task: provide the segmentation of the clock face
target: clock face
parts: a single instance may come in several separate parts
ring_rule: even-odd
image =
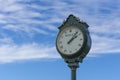
[[[84,37],[82,32],[79,28],[75,27],[66,27],[68,28],[64,28],[59,34],[57,40],[57,47],[60,53],[67,55],[71,55],[76,53],[80,50],[83,45],[84,41]]]

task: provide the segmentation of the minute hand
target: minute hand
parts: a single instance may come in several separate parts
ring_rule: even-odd
[[[75,35],[79,32],[76,32],[73,36],[68,42],[69,45],[75,38],[77,38],[77,35]]]

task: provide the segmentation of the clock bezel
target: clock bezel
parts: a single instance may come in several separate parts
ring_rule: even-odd
[[[87,34],[85,27],[83,26],[78,25],[80,26],[70,25],[68,26],[64,26],[66,27],[61,28],[58,34],[56,41],[56,47],[58,51],[63,58],[68,59],[79,57],[81,55],[82,55],[83,52],[87,44],[87,36],[86,32]],[[73,27],[74,28],[75,27],[81,30],[81,31],[83,35],[83,39],[84,39],[82,47],[75,53],[71,54],[67,54],[63,53],[58,49],[58,44],[57,46],[58,42],[59,36],[62,31],[67,28],[69,27]]]

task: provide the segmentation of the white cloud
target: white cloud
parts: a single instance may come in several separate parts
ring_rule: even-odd
[[[31,44],[25,44],[20,46],[19,44],[19,46],[14,44],[15,45],[1,45],[0,48],[0,63],[4,63],[13,62],[24,60],[36,59],[49,58],[59,58],[61,57],[57,54],[55,53],[57,53],[55,47],[51,46],[40,45],[35,43]]]
[[[13,40],[11,38],[5,37],[4,38],[0,38],[0,45],[5,44],[13,44]]]
[[[21,0],[10,0],[12,1],[7,0],[7,3],[3,1],[4,2],[0,1],[3,3],[0,3],[1,4],[0,7],[1,12],[0,13],[0,22],[1,24],[5,24],[6,25],[2,26],[2,29],[5,29],[15,31],[17,34],[17,31],[20,32],[24,31],[25,32],[29,34],[26,34],[31,36],[32,35],[28,32],[40,33],[41,34],[46,34],[44,35],[48,34],[48,30],[47,32],[44,28],[47,28],[46,26],[43,25],[46,24],[48,25],[48,28],[48,29],[53,30],[54,30],[55,27],[51,26],[51,24],[48,24],[44,22],[46,21],[42,21],[38,19],[31,19],[34,18],[39,18],[44,16],[39,12],[33,11],[33,9],[29,10],[31,9],[27,8],[27,3],[26,5],[24,4],[18,3],[20,2],[17,2]],[[41,26],[43,26],[45,27],[42,29],[38,28]],[[39,27],[36,26],[40,25],[39,26]],[[52,27],[49,27],[50,26]]]
[[[35,34],[36,33],[45,34],[43,35],[48,35],[49,32],[39,29],[36,27],[32,27],[25,25],[16,25],[18,26],[14,25],[8,24],[10,25],[3,26],[2,29],[10,30],[20,34],[23,34],[20,32],[23,32],[29,34],[29,36],[31,36]]]
[[[113,54],[120,53],[120,44],[119,46],[120,40],[118,39],[109,38],[102,36],[92,35],[93,42],[92,47],[91,54],[111,54],[112,53]]]

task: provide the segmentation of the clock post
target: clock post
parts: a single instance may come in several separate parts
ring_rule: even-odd
[[[70,66],[71,72],[71,80],[76,80],[76,70],[79,66],[78,62],[73,62],[75,63],[68,63],[69,68]]]
[[[91,47],[91,40],[90,35],[88,30],[88,26],[89,27],[87,23],[80,21],[80,19],[71,14],[71,15],[68,16],[68,17],[59,28],[59,32],[56,40],[56,46],[57,50],[60,54],[63,59],[64,59],[67,64],[68,62],[68,66],[71,70],[71,80],[76,80],[76,71],[79,66],[79,62],[83,63],[82,62],[84,58],[85,58],[89,51]]]

